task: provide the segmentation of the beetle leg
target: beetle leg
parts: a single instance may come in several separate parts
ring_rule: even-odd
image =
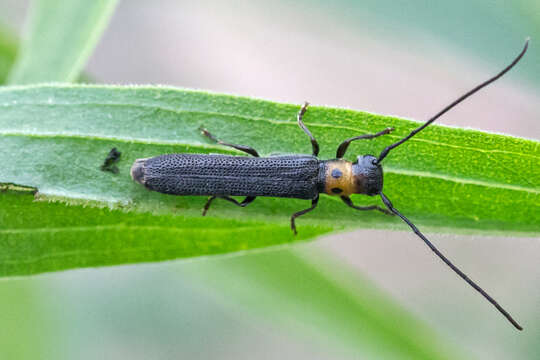
[[[311,141],[313,152],[313,156],[318,156],[319,150],[319,146],[317,141],[313,136],[309,130],[305,125],[302,120],[303,116],[305,113],[309,104],[308,102],[305,102],[301,108],[297,116],[298,124],[303,131],[308,135]]]
[[[339,146],[336,153],[336,158],[338,159],[342,158],[345,154],[348,148],[349,144],[353,141],[364,139],[372,139],[389,133],[395,129],[393,128],[387,128],[375,134],[367,134],[354,137],[344,140]]]
[[[341,198],[345,204],[357,210],[376,210],[388,215],[395,215],[390,211],[388,210],[376,205],[366,206],[358,206],[354,205],[352,201],[349,197],[345,196],[341,196]]]
[[[233,203],[238,206],[243,207],[247,206],[249,204],[254,201],[256,197],[254,196],[247,196],[242,202],[238,202],[238,201],[230,197],[226,196],[211,196],[207,201],[204,207],[203,211],[202,216],[205,216],[213,200],[217,198],[221,198],[228,201]]]
[[[256,150],[251,147],[243,145],[232,144],[224,142],[218,139],[213,135],[206,129],[201,127],[200,130],[202,134],[210,139],[215,142],[221,145],[231,147],[243,152],[247,153],[255,157],[259,157],[260,156]]]
[[[296,228],[295,221],[296,218],[307,213],[308,212],[312,211],[317,206],[319,199],[319,195],[317,195],[317,197],[312,200],[312,204],[310,208],[305,209],[295,213],[291,216],[291,228],[295,235],[297,234]]]

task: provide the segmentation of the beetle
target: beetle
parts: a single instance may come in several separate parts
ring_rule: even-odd
[[[201,133],[218,144],[236,149],[252,156],[243,156],[196,154],[168,154],[155,157],[136,160],[131,169],[132,179],[150,190],[173,195],[194,195],[209,196],[202,214],[206,214],[212,202],[219,197],[241,207],[245,207],[259,196],[293,198],[311,200],[311,206],[295,213],[291,217],[291,229],[296,234],[295,219],[315,209],[318,203],[320,193],[337,196],[348,206],[361,211],[374,210],[399,217],[411,228],[442,261],[486,299],[519,330],[523,328],[496,301],[459,269],[435,247],[411,221],[398,211],[383,192],[383,170],[380,164],[390,151],[407,141],[456,105],[505,74],[521,59],[527,50],[529,39],[527,39],[523,48],[517,57],[506,67],[495,76],[478,85],[457,99],[402,139],[388,146],[376,157],[372,155],[358,156],[354,163],[343,159],[351,142],[359,140],[373,139],[390,133],[394,129],[388,128],[374,134],[366,134],[345,139],[338,147],[335,158],[330,160],[318,160],[319,144],[302,120],[309,105],[306,101],[296,116],[298,125],[310,139],[312,147],[312,155],[294,155],[261,157],[255,149],[248,146],[228,143],[218,139],[203,127]],[[356,206],[350,198],[350,194],[361,194],[380,197],[386,209],[376,205],[366,206]],[[244,196],[243,201],[238,201],[230,196]]]

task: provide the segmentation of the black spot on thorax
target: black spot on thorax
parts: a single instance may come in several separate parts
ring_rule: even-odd
[[[338,169],[333,169],[331,173],[332,177],[337,179],[341,177],[342,176],[342,172]]]

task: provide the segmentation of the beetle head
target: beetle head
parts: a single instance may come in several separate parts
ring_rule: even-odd
[[[352,164],[352,173],[357,189],[356,193],[359,193],[371,196],[377,195],[382,191],[383,185],[383,171],[381,165],[377,162],[377,158],[371,155],[365,155],[363,156],[358,156],[357,161]]]

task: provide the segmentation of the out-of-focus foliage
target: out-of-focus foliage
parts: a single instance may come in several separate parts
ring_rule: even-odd
[[[75,81],[79,76],[85,65],[88,58],[97,44],[116,6],[117,0],[33,0],[23,41],[14,67],[9,76],[9,84],[23,84],[60,81]]]

